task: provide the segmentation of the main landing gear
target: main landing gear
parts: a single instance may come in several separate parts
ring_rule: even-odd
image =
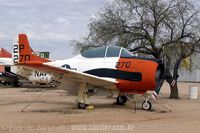
[[[128,100],[129,102],[129,99],[127,95],[119,95],[116,99],[116,104],[119,105],[125,105]]]
[[[95,108],[93,106],[89,104],[89,98],[87,94],[86,85],[86,83],[81,83],[78,91],[78,95],[76,101],[78,109],[84,109],[91,110]]]

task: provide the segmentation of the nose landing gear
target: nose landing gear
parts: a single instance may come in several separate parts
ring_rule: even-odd
[[[129,97],[126,95],[119,95],[116,99],[116,104],[119,105],[125,105],[128,100],[129,102]],[[142,109],[148,111],[150,111],[152,108],[152,103],[148,100],[150,99],[148,95],[146,99],[146,100],[142,102]],[[136,103],[135,104],[136,106]]]
[[[150,101],[146,100],[142,102],[142,109],[148,111],[150,111],[152,107],[152,105]]]

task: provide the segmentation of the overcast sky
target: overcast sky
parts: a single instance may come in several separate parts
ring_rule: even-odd
[[[51,58],[61,59],[68,58],[72,56],[72,47],[70,47],[70,40],[80,39],[88,33],[88,26],[89,21],[102,6],[107,2],[112,0],[0,0],[0,46],[1,46],[9,50],[11,50],[12,41],[15,35],[19,33],[26,33],[30,39],[32,47],[35,51],[51,51]]]

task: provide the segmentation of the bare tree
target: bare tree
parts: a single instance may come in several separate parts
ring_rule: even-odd
[[[168,0],[170,1],[162,0],[117,0],[110,4],[106,5],[104,9],[99,12],[94,19],[92,19],[89,25],[90,33],[84,42],[75,43],[79,48],[95,46],[110,45],[117,45],[125,47],[130,49],[130,51],[135,52],[142,53],[150,55],[155,58],[161,58],[165,59],[166,65],[166,80],[169,84],[171,88],[170,98],[179,98],[178,91],[177,83],[178,75],[178,71],[181,61],[186,58],[192,55],[196,50],[199,45],[200,38],[200,34],[199,9],[197,9],[191,1],[187,0]],[[173,67],[173,73],[169,70]]]

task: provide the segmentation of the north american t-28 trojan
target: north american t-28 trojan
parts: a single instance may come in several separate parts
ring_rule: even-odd
[[[159,92],[161,87],[163,83],[163,65],[160,60],[140,58],[133,56],[129,51],[124,48],[115,46],[107,46],[90,49],[85,51],[74,57],[69,59],[63,60],[50,61],[46,59],[38,57],[33,51],[29,44],[26,34],[19,34],[15,40],[13,47],[13,63],[17,66],[22,66],[26,68],[43,72],[52,75],[49,85],[62,89],[66,90],[74,94],[76,92],[77,96],[76,103],[79,109],[85,109],[90,106],[88,95],[88,88],[95,88],[112,91],[119,91],[118,96],[115,103],[123,105],[128,101],[127,94],[143,94],[149,91],[153,91],[152,97],[155,98]],[[148,97],[142,104],[143,109],[147,110],[151,110],[151,103]]]

